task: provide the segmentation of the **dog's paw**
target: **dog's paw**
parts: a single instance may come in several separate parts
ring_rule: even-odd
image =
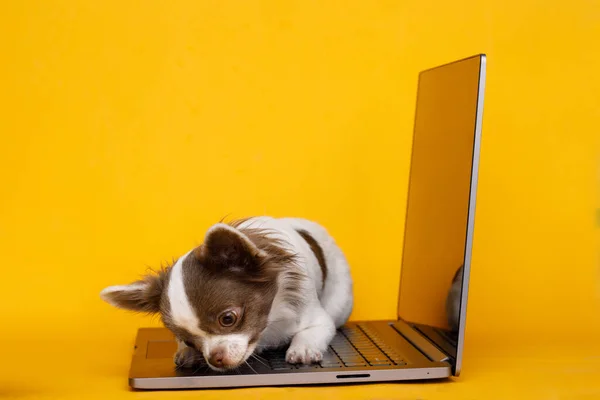
[[[184,347],[176,352],[174,356],[174,363],[179,367],[190,367],[204,362],[202,354],[196,350],[192,348],[188,347]]]
[[[323,358],[323,355],[321,351],[310,347],[305,345],[293,345],[286,351],[286,362],[293,364],[309,364],[321,362]]]

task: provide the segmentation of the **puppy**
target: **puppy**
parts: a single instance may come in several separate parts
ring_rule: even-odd
[[[353,306],[353,287],[347,260],[333,239],[323,227],[311,221],[295,218],[255,217],[226,224],[220,223],[212,226],[206,233],[203,244],[182,256],[170,267],[128,285],[112,286],[101,291],[101,298],[119,308],[141,312],[159,313],[164,325],[172,331],[178,343],[178,350],[173,361],[180,366],[191,366],[204,358],[212,369],[222,371],[239,367],[255,352],[287,345],[286,360],[291,363],[309,364],[319,362],[338,328],[347,321]]]

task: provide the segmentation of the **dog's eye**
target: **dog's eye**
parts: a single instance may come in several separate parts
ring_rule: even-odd
[[[219,324],[224,327],[229,327],[233,326],[237,322],[238,318],[237,312],[230,310],[224,312],[219,316],[218,321],[219,319]]]

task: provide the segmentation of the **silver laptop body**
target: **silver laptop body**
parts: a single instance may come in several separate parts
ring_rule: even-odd
[[[460,374],[464,340],[468,286],[470,273],[486,67],[486,55],[478,55],[421,72],[419,78],[408,196],[397,320],[352,322],[339,329],[320,365],[296,366],[285,363],[285,349],[270,351],[249,359],[247,364],[236,370],[225,373],[212,371],[205,363],[189,369],[176,369],[173,358],[177,346],[171,333],[165,328],[143,328],[138,331],[129,376],[130,387],[137,389],[182,389],[398,381],[448,378]],[[450,288],[454,281],[456,314],[448,313]]]

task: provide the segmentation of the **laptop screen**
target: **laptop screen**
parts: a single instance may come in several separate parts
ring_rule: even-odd
[[[478,56],[422,72],[419,79],[410,174],[398,310],[399,317],[407,321],[453,331],[455,340],[459,336],[461,299],[463,312],[466,304],[466,294],[462,298],[462,289],[468,282],[477,171],[482,98],[484,57]],[[454,286],[452,301],[447,299]]]

